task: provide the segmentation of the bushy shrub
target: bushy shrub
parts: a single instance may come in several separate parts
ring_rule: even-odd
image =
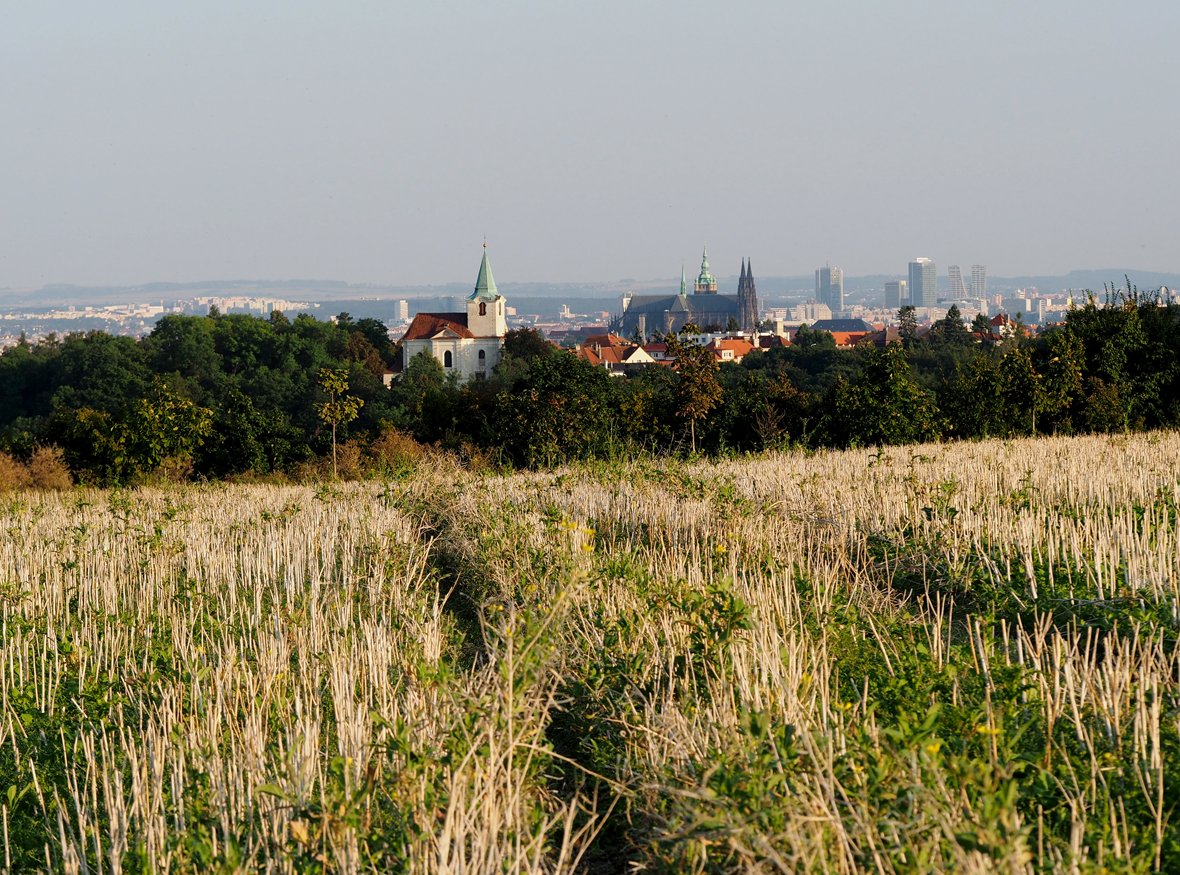
[[[10,455],[0,452],[0,492],[25,488],[32,484],[32,478],[27,468],[16,459]]]
[[[35,449],[26,466],[33,487],[46,490],[68,490],[72,485],[72,478],[61,448],[54,446],[45,446]]]
[[[369,447],[369,454],[372,465],[378,474],[396,474],[412,468],[426,455],[426,448],[407,433],[389,425],[385,425],[378,436]]]

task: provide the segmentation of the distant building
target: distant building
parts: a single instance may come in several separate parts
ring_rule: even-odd
[[[404,299],[397,301],[397,319],[401,322],[406,322],[409,318],[409,308],[408,301]]]
[[[790,316],[793,321],[810,323],[819,320],[830,320],[834,315],[827,304],[819,302],[806,302],[790,309]]]
[[[948,274],[950,289],[949,293],[952,300],[960,301],[967,298],[967,289],[959,265],[950,265],[948,268]]]
[[[678,295],[624,295],[621,301],[622,313],[618,321],[618,333],[631,339],[637,335],[645,340],[656,333],[664,334],[678,332],[685,324],[692,323],[701,329],[725,330],[732,319],[741,331],[750,332],[756,330],[758,318],[757,294],[749,259],[743,261],[736,295],[717,294],[717,280],[710,271],[706,250],[692,295],[687,294],[687,285],[683,270]]]
[[[985,265],[976,264],[971,267],[971,286],[970,290],[972,298],[986,298],[987,274]]]
[[[474,291],[466,301],[466,312],[418,313],[402,337],[403,369],[417,355],[424,352],[437,358],[446,373],[457,373],[461,379],[482,378],[499,362],[506,329],[505,300],[498,292],[489,264],[486,243]]]
[[[815,295],[818,302],[826,304],[833,313],[838,313],[844,310],[844,287],[842,270],[838,267],[832,267],[828,265],[815,271]]]
[[[918,257],[909,263],[909,276],[908,280],[909,298],[909,303],[916,307],[934,307],[937,300],[937,288],[936,265],[930,258]]]
[[[896,310],[902,306],[909,303],[908,284],[906,280],[896,280],[885,282],[885,306],[887,309]]]

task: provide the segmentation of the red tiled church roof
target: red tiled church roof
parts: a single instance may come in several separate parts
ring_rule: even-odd
[[[409,340],[429,339],[448,329],[463,338],[473,338],[474,336],[467,326],[467,313],[417,313],[402,339]]]

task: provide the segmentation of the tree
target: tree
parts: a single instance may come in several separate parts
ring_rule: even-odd
[[[340,369],[322,368],[319,373],[319,384],[329,399],[318,406],[318,412],[322,421],[331,426],[333,473],[334,478],[338,476],[337,461],[337,427],[356,419],[363,404],[363,399],[344,394],[349,390],[348,370]]]
[[[1025,346],[1015,343],[1005,354],[1000,364],[1001,391],[1006,411],[1011,421],[1020,422],[1027,418],[1029,433],[1036,434],[1037,428],[1036,419],[1037,411],[1043,407],[1041,377],[1037,373],[1028,350]]]
[[[574,459],[592,457],[610,451],[614,439],[612,409],[613,382],[603,369],[594,367],[565,351],[533,359],[526,378],[509,390],[501,390],[496,397],[491,416],[490,441],[515,463],[530,467],[545,466]]]
[[[957,438],[990,437],[1006,434],[1011,428],[1011,418],[1005,409],[1001,396],[1002,382],[996,356],[989,351],[973,355],[967,362],[957,362],[954,374],[945,380],[939,391],[939,410],[949,421],[950,434]]]
[[[902,345],[908,348],[913,346],[917,341],[917,320],[915,307],[911,305],[905,305],[900,308],[898,312],[899,334]]]
[[[669,354],[678,377],[676,388],[676,416],[689,420],[692,452],[696,453],[696,441],[695,426],[697,421],[705,416],[721,402],[723,393],[717,377],[719,370],[716,358],[710,350],[685,338],[696,329],[690,322],[683,327],[681,335],[670,336],[667,340]]]
[[[960,312],[957,306],[952,304],[944,318],[937,321],[932,327],[930,334],[931,339],[934,343],[949,346],[966,346],[972,343],[971,332],[964,326]]]
[[[813,329],[804,322],[797,330],[793,339],[792,344],[804,349],[836,348],[836,342],[833,334],[826,331]]]
[[[883,349],[874,348],[867,351],[859,374],[852,380],[840,379],[825,399],[824,429],[830,442],[845,446],[854,444],[864,446],[912,443],[939,439],[942,429],[942,422],[933,397],[915,382],[904,350],[898,343],[891,343]]]
[[[188,469],[196,450],[210,433],[212,426],[212,412],[177,394],[161,378],[156,378],[147,394],[118,413],[86,407],[68,411],[59,411],[58,421],[62,435],[68,439],[72,468],[90,470],[104,482],[123,484],[139,474],[159,470],[167,461],[172,468]]]
[[[1055,329],[1045,337],[1045,353],[1047,360],[1041,367],[1040,393],[1038,398],[1039,410],[1050,418],[1055,430],[1059,425],[1070,431],[1072,423],[1068,412],[1081,393],[1083,382],[1084,350],[1081,341],[1066,329]]]
[[[971,326],[972,333],[977,334],[982,341],[990,341],[992,333],[992,327],[990,321],[986,315],[981,312],[976,315],[973,320]]]

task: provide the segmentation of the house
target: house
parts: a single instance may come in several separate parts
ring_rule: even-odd
[[[642,347],[610,332],[588,336],[579,347],[573,350],[572,354],[595,367],[602,367],[614,376],[622,376],[629,370],[655,363],[654,359]]]
[[[740,363],[744,357],[755,350],[755,345],[745,338],[738,337],[714,338],[706,346],[715,356],[718,362],[727,362]]]
[[[474,291],[467,300],[465,312],[417,313],[401,340],[403,352],[403,370],[417,354],[425,353],[437,359],[447,374],[457,374],[461,380],[486,377],[499,361],[506,332],[505,299],[499,294],[490,267],[485,243],[483,255]]]

